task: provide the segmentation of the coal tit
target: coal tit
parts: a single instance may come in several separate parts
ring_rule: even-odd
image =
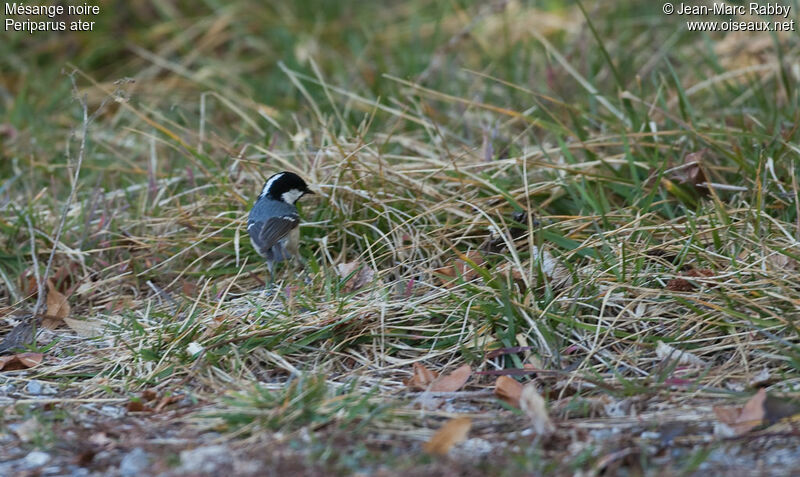
[[[265,258],[272,279],[275,265],[293,256],[299,259],[299,226],[300,218],[295,204],[298,199],[307,194],[315,194],[308,187],[304,180],[296,174],[284,171],[273,175],[268,178],[249,215],[248,219],[247,230],[254,248],[258,254]]]

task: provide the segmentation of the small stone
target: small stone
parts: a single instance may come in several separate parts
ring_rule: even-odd
[[[25,387],[25,391],[29,394],[34,395],[41,395],[43,388],[42,383],[37,380],[32,380],[27,383]]]
[[[31,451],[24,459],[25,465],[29,468],[39,467],[45,465],[50,459],[50,455],[44,452],[38,451]]]
[[[181,451],[180,456],[181,466],[180,470],[184,473],[198,473],[209,474],[220,473],[226,470],[232,470],[233,466],[233,460],[230,449],[225,446],[219,445],[200,447],[194,449]]]
[[[493,444],[491,442],[481,438],[471,438],[453,447],[450,452],[450,456],[463,460],[479,459],[489,454],[494,448]]]
[[[146,452],[141,448],[136,448],[124,456],[120,464],[120,472],[123,477],[132,477],[140,475],[146,470],[149,464],[149,458]]]
[[[99,411],[100,414],[104,415],[109,417],[116,418],[123,416],[126,412],[124,408],[120,406],[104,405]]]
[[[658,439],[662,436],[659,432],[649,431],[645,431],[641,433],[640,438],[642,439],[653,440]]]

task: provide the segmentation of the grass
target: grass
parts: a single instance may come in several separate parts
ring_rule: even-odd
[[[17,403],[3,417],[9,429],[35,415],[63,435],[88,413],[99,423],[103,406],[122,408],[133,399],[158,412],[129,412],[127,419],[148,421],[156,433],[155,416],[165,412],[185,436],[199,428],[249,458],[264,459],[266,445],[308,472],[360,472],[569,473],[579,470],[653,474],[669,452],[723,470],[711,456],[727,442],[713,437],[710,406],[741,400],[763,385],[774,395],[797,397],[800,360],[797,273],[800,202],[797,183],[798,102],[795,65],[799,50],[796,33],[689,33],[682,22],[638,1],[621,5],[417,0],[403,3],[319,2],[182,2],[105,6],[93,33],[8,34],[0,49],[0,210],[0,301],[9,331],[36,302],[32,252],[43,274],[51,248],[57,247],[51,276],[72,307],[70,317],[85,324],[41,331],[33,348],[46,354],[43,364],[28,371],[2,372],[8,398]],[[278,294],[262,294],[267,269],[249,245],[243,221],[264,179],[279,169],[299,172],[319,193],[301,202],[304,274],[284,266]],[[517,378],[542,385],[560,430],[549,443],[525,433],[526,420],[492,397],[495,375],[474,374],[463,397],[444,397],[445,406],[431,410],[404,383],[417,361],[444,373],[466,362],[479,372],[510,372],[528,363],[544,371]],[[484,457],[446,462],[422,455],[419,447],[446,418],[460,412],[474,417],[472,436],[492,445]],[[506,231],[518,210],[534,211],[539,223],[520,248],[468,264],[448,287],[441,273],[489,239],[489,226]],[[354,260],[375,271],[374,281],[353,292],[336,266]],[[670,445],[640,436],[643,431],[693,419],[698,421]],[[704,369],[686,368],[655,354],[659,341],[706,361]],[[55,232],[69,195],[85,126],[86,151],[60,240]],[[19,392],[33,378],[60,390],[46,405]],[[568,271],[567,286],[550,276],[543,250]],[[175,463],[175,452],[202,441],[186,440],[158,459],[157,443],[148,448],[158,462]],[[60,449],[49,437],[18,444],[19,449]],[[686,174],[694,170],[716,186],[699,188]],[[699,166],[683,164],[688,154],[706,150]],[[603,409],[613,402],[629,410],[622,417]],[[113,459],[91,463],[96,470],[119,463]],[[513,346],[521,351],[489,354]],[[81,119],[84,101],[91,119]],[[130,447],[121,435],[118,450]],[[27,222],[34,228],[34,252]]]

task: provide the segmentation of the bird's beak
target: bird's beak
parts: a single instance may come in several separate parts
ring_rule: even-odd
[[[316,195],[316,193],[312,190],[307,188],[304,192],[305,194]]]

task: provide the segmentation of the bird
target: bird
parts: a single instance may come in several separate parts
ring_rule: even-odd
[[[283,171],[270,176],[265,183],[249,214],[247,225],[247,230],[252,244],[256,252],[265,259],[270,273],[270,283],[274,277],[274,269],[277,264],[292,257],[296,258],[302,263],[299,253],[299,230],[300,218],[295,203],[305,195],[314,193],[302,178],[293,172]]]

